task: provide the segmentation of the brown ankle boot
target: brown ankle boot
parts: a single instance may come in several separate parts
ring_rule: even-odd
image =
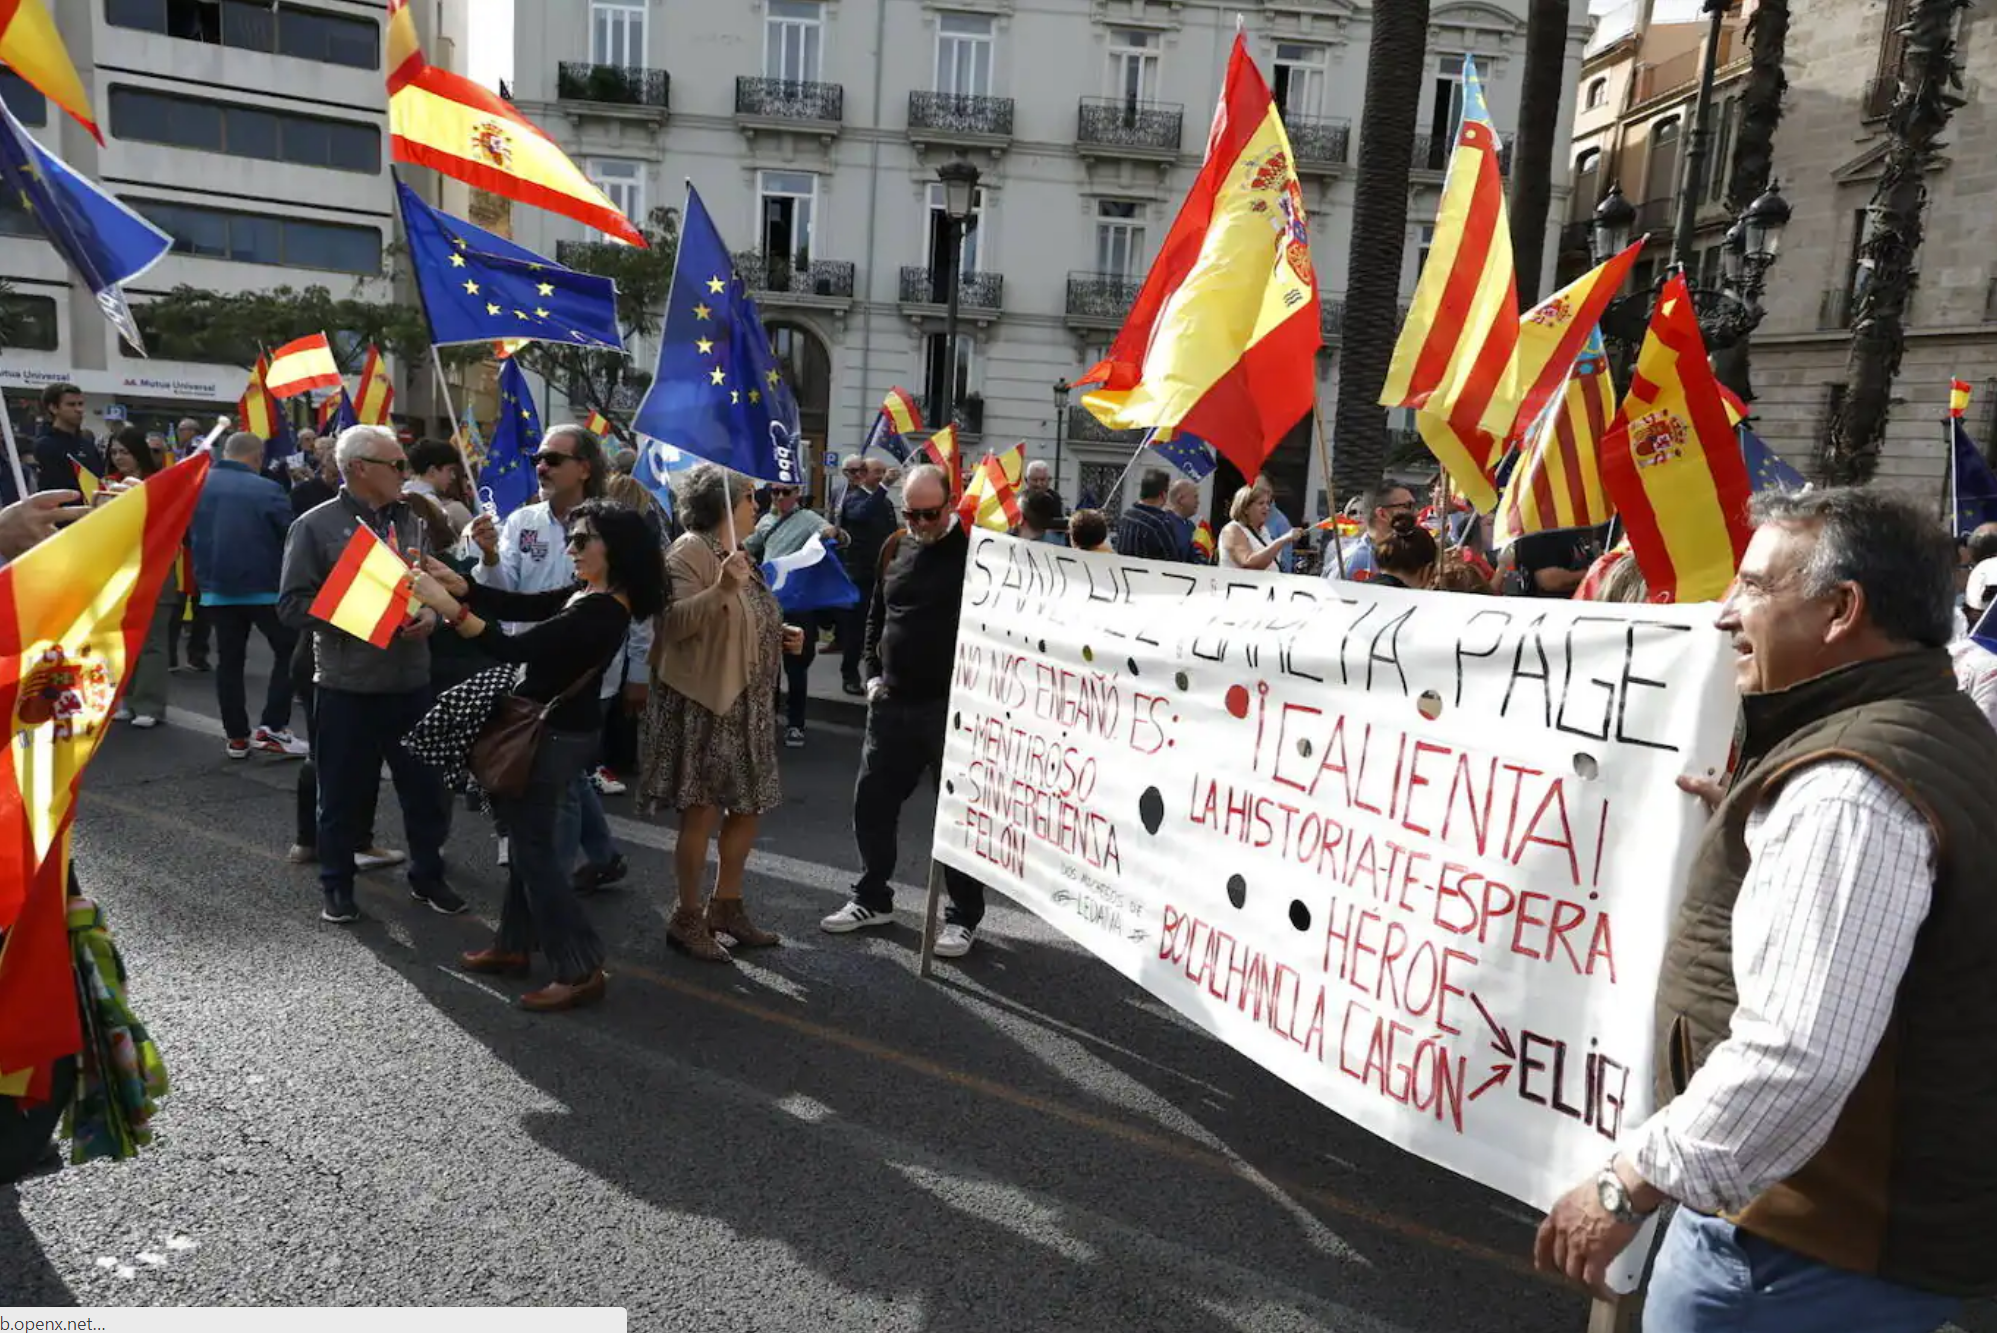
[[[703,913],[698,909],[681,907],[675,909],[668,926],[667,941],[670,946],[700,960],[719,963],[733,963],[730,954],[715,938]]]
[[[713,934],[727,936],[736,947],[755,948],[776,946],[782,944],[781,935],[761,929],[751,922],[739,897],[714,897],[707,904],[706,925]]]

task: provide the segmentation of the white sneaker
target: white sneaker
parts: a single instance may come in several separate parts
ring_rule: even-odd
[[[289,757],[305,757],[309,752],[309,745],[286,729],[270,729],[259,726],[251,739],[252,748]]]
[[[121,704],[114,712],[112,716],[112,720],[117,721],[130,721],[133,717],[133,713],[129,706]]]
[[[805,744],[805,734],[802,728],[796,727],[787,727],[784,736],[784,744],[786,748],[803,748]]]
[[[619,779],[615,773],[606,766],[599,765],[590,775],[590,780],[600,794],[608,796],[624,795],[628,790],[628,785]]]
[[[152,715],[142,714],[130,717],[130,722],[133,727],[139,729],[151,729],[160,725],[160,719]]]
[[[939,929],[933,945],[933,952],[936,957],[949,958],[961,958],[970,952],[974,941],[974,929],[959,924],[946,922]]]
[[[400,850],[380,848],[366,848],[356,852],[354,862],[357,871],[368,871],[400,865],[406,861],[406,854]]]
[[[866,907],[855,901],[850,901],[839,909],[821,920],[821,930],[830,933],[847,933],[861,929],[891,925],[893,921],[893,912],[879,912]]]
[[[510,868],[510,837],[500,835],[497,839],[497,850],[496,861],[499,868]]]

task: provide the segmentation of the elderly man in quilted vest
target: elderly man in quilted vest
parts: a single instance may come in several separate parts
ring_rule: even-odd
[[[1759,495],[1756,531],[1716,624],[1734,639],[1746,727],[1732,782],[1680,781],[1713,807],[1663,965],[1657,999],[1659,1111],[1623,1141],[1614,1160],[1559,1201],[1538,1234],[1537,1262],[1594,1285],[1646,1215],[1670,1199],[1679,1202],[1657,1259],[1644,1315],[1646,1333],[1851,1331],[1925,1333],[1949,1320],[1962,1297],[1997,1292],[1997,892],[1997,736],[1956,684],[1946,646],[1952,636],[1953,543],[1926,506],[1880,487]]]

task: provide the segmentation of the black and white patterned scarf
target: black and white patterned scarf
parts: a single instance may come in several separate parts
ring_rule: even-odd
[[[514,691],[521,669],[512,663],[491,667],[442,693],[428,712],[402,740],[403,747],[422,762],[442,772],[448,788],[462,791],[471,781],[468,771],[470,749],[503,698]]]

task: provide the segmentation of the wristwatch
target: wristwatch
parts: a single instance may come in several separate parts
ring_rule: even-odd
[[[1634,1206],[1631,1194],[1615,1168],[1614,1158],[1596,1174],[1596,1187],[1601,1208],[1619,1225],[1634,1227],[1640,1224],[1648,1214],[1639,1212]]]

